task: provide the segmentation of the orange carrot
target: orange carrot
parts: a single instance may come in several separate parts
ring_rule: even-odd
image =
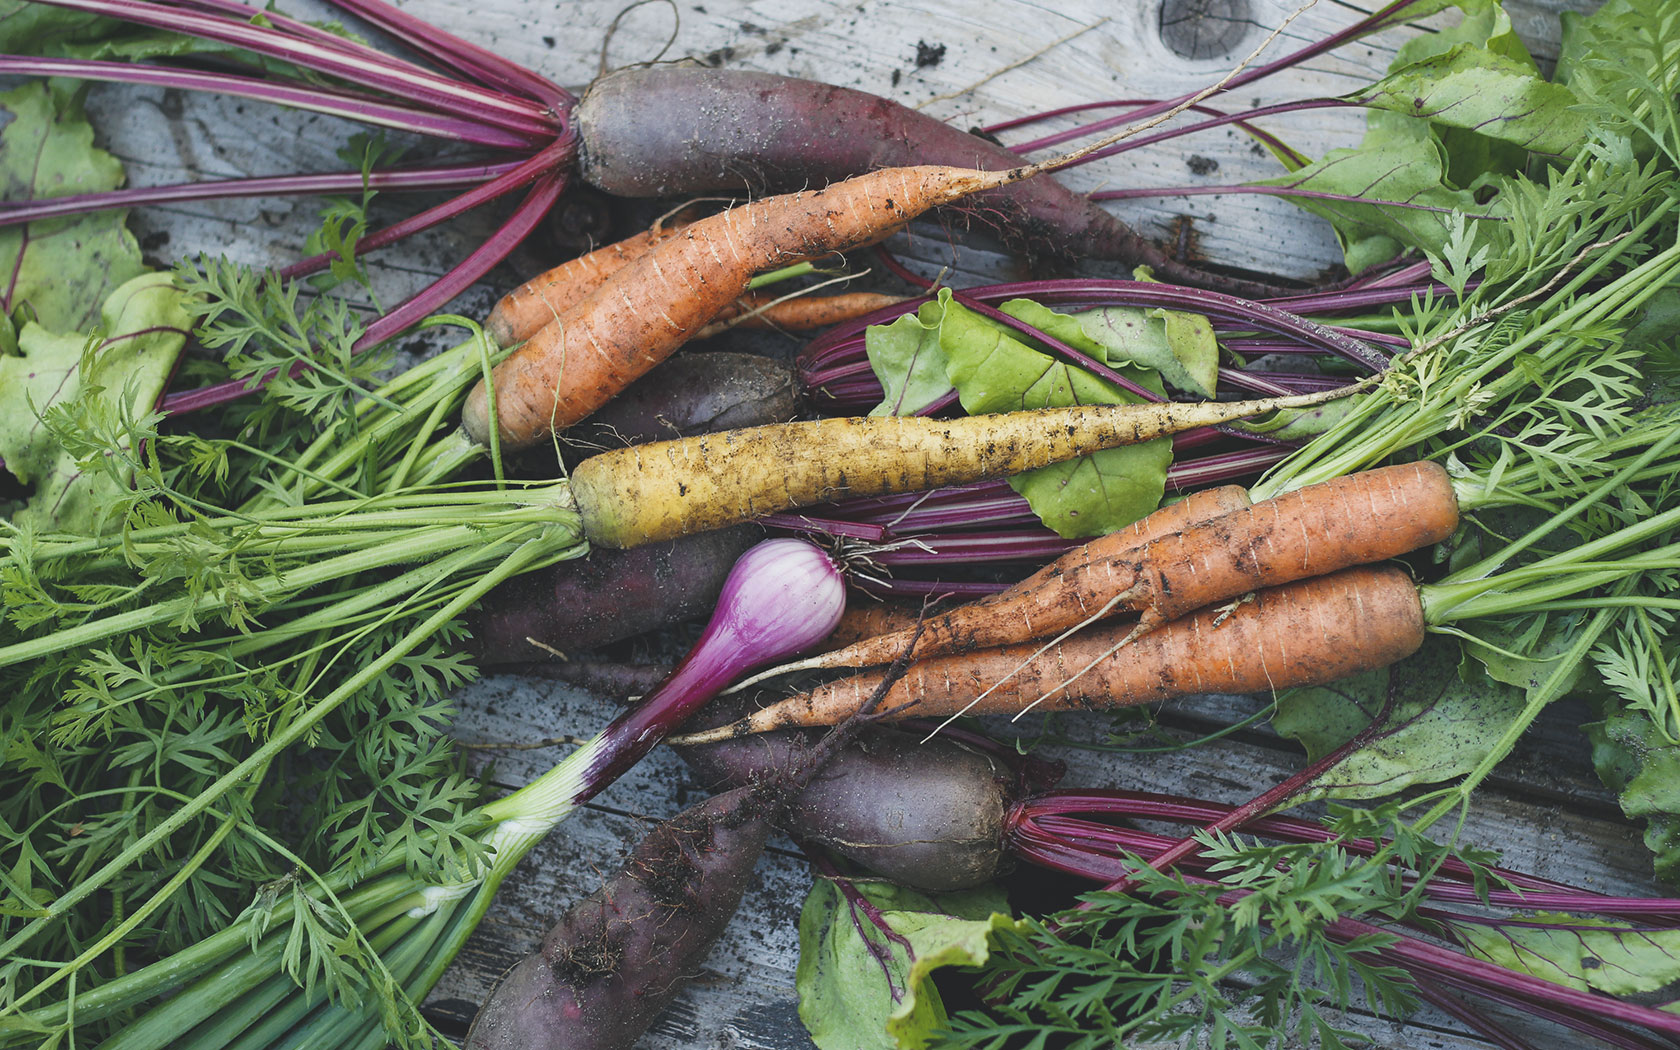
[[[911,654],[918,659],[1045,638],[1073,629],[1088,620],[1123,612],[1140,614],[1134,630],[1140,635],[1195,609],[1237,597],[1252,590],[1394,557],[1449,537],[1458,525],[1457,503],[1449,478],[1440,466],[1426,462],[1377,469],[1303,488],[1251,506],[1240,488],[1209,490],[1148,516],[1126,530],[1100,537],[1070,552],[1008,590],[928,619]],[[748,681],[794,670],[871,666],[888,662],[908,644],[908,633],[899,631],[769,670]]]
[[[920,616],[922,606],[918,603],[885,599],[876,601],[851,601],[842,616],[840,622],[823,644],[832,646],[841,646],[903,629],[913,629]]]
[[[1232,485],[1198,491],[1158,510],[1127,527],[1094,539],[1072,550],[1006,590],[927,618],[910,653],[914,659],[1004,645],[1056,634],[1096,615],[1121,588],[1109,586],[1117,565],[1127,566],[1148,542],[1249,505],[1246,490]],[[889,662],[908,647],[916,625],[913,619],[891,631],[863,637],[841,648],[772,669],[744,682],[799,670],[877,666]]]
[[[1458,502],[1448,474],[1438,463],[1422,461],[1360,472],[1298,489],[1176,534],[1154,540],[1137,558],[1136,582],[1129,585],[1126,604],[1139,612],[1139,633],[1149,631],[1188,612],[1253,590],[1391,558],[1449,538],[1459,525]]]
[[[1106,563],[1123,557],[1159,537],[1173,535],[1186,528],[1250,506],[1249,494],[1241,486],[1227,485],[1195,491],[1172,503],[1167,504],[1129,526],[1093,539],[1069,551],[1011,587],[1011,591],[1034,588],[1066,575],[1092,571]]]
[[[929,208],[1017,181],[1039,170],[1032,166],[999,172],[925,166],[876,171],[822,189],[762,199],[694,222],[615,273],[593,293],[569,307],[495,368],[493,379],[500,444],[510,448],[526,447],[584,417],[681,345],[746,290],[750,279],[760,272],[872,243]],[[469,395],[462,422],[471,438],[488,445],[491,425],[488,392],[482,382]]]
[[[1426,627],[1417,588],[1403,570],[1390,566],[1361,566],[1257,592],[1253,599],[1222,608],[1205,609],[1128,642],[1129,626],[1124,624],[1087,631],[1046,649],[1027,644],[917,662],[888,692],[877,709],[894,717],[946,717],[965,712],[978,715],[1018,712],[1041,700],[1049,709],[1097,709],[1147,703],[1178,696],[1212,692],[1250,693],[1326,683],[1401,660],[1421,647]],[[872,693],[883,677],[874,672],[853,676],[787,699],[719,729],[672,739],[674,743],[692,744],[784,728],[838,723]]]
[[[809,331],[856,319],[884,308],[905,302],[906,298],[882,293],[853,292],[833,295],[797,295],[790,298],[761,294],[743,296],[727,306],[705,327],[696,332],[694,338],[708,338],[734,327],[767,328],[785,331]]]
[[[572,259],[533,278],[503,297],[485,320],[484,328],[500,346],[506,347],[528,339],[572,304],[590,294],[616,272],[648,252],[654,246],[672,237],[692,219],[681,215],[671,220],[659,222],[650,228]]]

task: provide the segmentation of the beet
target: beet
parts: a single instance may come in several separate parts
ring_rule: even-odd
[[[474,1020],[463,1046],[470,1050],[628,1050],[680,990],[732,918],[772,829],[767,818],[775,803],[757,786],[716,795],[659,825],[635,847],[621,871],[595,893],[574,905],[545,937],[538,951],[526,957],[503,977]]]
[[[799,413],[798,381],[788,366],[762,356],[730,352],[683,353],[663,363],[596,412],[560,435],[567,462],[607,449],[791,420]]]
[[[823,184],[884,167],[939,163],[998,171],[1025,163],[1022,157],[990,141],[883,98],[862,91],[772,74],[682,66],[625,68],[596,81],[578,102],[573,116],[580,135],[579,172],[587,182],[611,194],[628,197],[681,197],[724,192],[786,192]],[[1257,298],[1279,293],[1276,287],[1214,275],[1173,258],[1093,202],[1043,175],[948,208],[968,227],[997,236],[1009,250],[1039,264],[1064,265],[1087,258],[1150,265],[1161,279]],[[658,122],[643,119],[648,111],[660,114]]]
[[[551,654],[530,639],[566,654],[594,648],[701,617],[712,608],[735,561],[763,535],[755,526],[739,526],[626,550],[593,548],[588,555],[514,578],[496,588],[467,617],[472,637],[467,646],[481,665],[532,662]]]
[[[941,735],[921,744],[920,737],[885,727],[872,727],[832,757],[788,805],[778,823],[796,839],[825,846],[891,881],[928,892],[943,892],[980,885],[994,878],[1004,867],[1004,821],[1021,777],[1000,757]],[[753,782],[796,765],[815,737],[807,731],[779,731],[677,749],[702,785],[711,790]],[[751,700],[714,703],[706,713],[706,723],[723,724],[731,712],[746,709]]]

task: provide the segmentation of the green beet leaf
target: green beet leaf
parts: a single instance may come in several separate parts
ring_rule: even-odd
[[[1367,117],[1367,133],[1358,148],[1331,151],[1319,160],[1260,184],[1327,194],[1364,198],[1374,203],[1291,196],[1293,203],[1330,221],[1342,245],[1347,266],[1353,273],[1412,248],[1439,255],[1450,236],[1454,211],[1475,217],[1491,210],[1477,202],[1476,193],[1501,175],[1522,170],[1530,148],[1544,153],[1568,153],[1582,138],[1586,117],[1573,109],[1578,100],[1568,88],[1544,82],[1501,7],[1483,0],[1465,0],[1459,24],[1414,37],[1400,48],[1387,78],[1348,97],[1374,107]]]
[[[1570,629],[1579,625],[1571,619],[1542,616],[1528,620],[1484,623],[1476,624],[1475,637],[1464,639],[1464,652],[1479,662],[1488,675],[1496,681],[1517,687],[1528,693],[1538,689],[1555,670],[1557,662],[1575,641]],[[1583,668],[1577,666],[1566,688],[1572,690],[1581,677]]]
[[[954,304],[947,307],[940,340],[948,362],[948,375],[966,411],[972,415],[1033,408],[1136,402],[1136,398],[1109,382],[1033,348],[977,314]],[[1044,524],[1065,538],[1100,535],[1124,527],[1156,509],[1165,491],[1165,476],[1172,456],[1171,439],[1162,438],[1136,445],[1107,450],[1011,477],[1010,484],[1026,500]],[[1149,388],[1161,390],[1155,373],[1124,365],[1116,369]]]
[[[1587,129],[1586,116],[1575,108],[1579,101],[1568,88],[1542,80],[1530,62],[1509,58],[1484,48],[1462,44],[1442,54],[1409,65],[1348,97],[1369,106],[1407,115],[1508,143],[1527,151],[1556,156],[1568,154],[1584,140]]]
[[[80,402],[101,402],[99,414],[143,416],[156,403],[184,346],[192,322],[169,273],[151,273],[130,280],[105,299],[100,329],[94,334],[52,332],[40,324],[27,323],[18,335],[18,355],[0,356],[0,464],[33,491],[25,506],[11,516],[14,523],[46,531],[97,532],[122,485],[111,473],[86,470],[75,454],[61,446],[41,417],[53,410]]]
[[[124,225],[125,212],[120,209],[0,229],[0,309],[21,329],[24,320],[33,320],[53,332],[85,332],[98,321],[102,304],[113,289],[145,271],[137,243]],[[93,130],[83,115],[80,92],[55,83],[35,82],[0,95],[0,201],[19,201],[114,189],[121,185],[124,173],[115,157],[93,146]]]
[[[866,354],[884,391],[883,401],[870,411],[870,416],[913,415],[933,404],[951,391],[944,354],[940,346],[940,329],[948,294],[935,301],[924,304],[915,314],[906,314],[890,324],[869,326],[865,333]]]
[[[955,389],[965,411],[972,415],[1045,407],[1136,402],[1136,398],[1116,385],[1031,346],[1012,331],[954,302],[948,289],[913,315],[870,330],[865,339],[872,366],[887,394],[871,415],[912,414]],[[1155,510],[1164,494],[1166,471],[1171,461],[1171,439],[1160,439],[1137,445],[1108,450],[1010,478],[1010,483],[1046,525],[1066,538],[1099,535],[1126,526]],[[1164,391],[1158,372],[1127,362],[1113,333],[1096,334],[1076,320],[1036,305],[1014,306],[1031,325],[1051,324],[1055,335],[1150,390]],[[1175,326],[1175,339],[1187,345],[1197,339],[1187,322]],[[1165,345],[1157,353],[1172,357],[1177,351]],[[1196,361],[1200,351],[1185,349],[1185,356]]]
[[[1489,679],[1474,662],[1462,660],[1454,640],[1432,635],[1417,654],[1394,665],[1325,686],[1289,690],[1281,695],[1274,725],[1278,732],[1303,744],[1312,760],[1319,759],[1362,732],[1370,731],[1369,738],[1321,776],[1300,798],[1381,798],[1417,785],[1441,782],[1473,770],[1524,708],[1524,690]]]
[[[933,897],[884,883],[858,883],[855,888],[878,909],[890,930],[910,946],[888,937],[852,906],[831,880],[817,879],[806,901],[799,921],[800,955],[796,973],[800,1016],[820,1050],[916,1050],[927,1045],[931,1034],[946,1027],[948,1016],[931,977],[936,969],[977,966],[988,959],[997,929],[1020,929],[1022,924],[1009,916],[1002,892],[990,887]],[[860,924],[868,929],[866,944]]]
[[[1137,399],[1115,384],[1032,347],[1002,327],[955,303],[947,303],[940,333],[950,381],[956,389],[965,411],[972,415],[1079,404],[1112,404],[1133,402]],[[1117,369],[1135,382],[1145,378],[1132,369]]]
[[[1024,498],[1046,526],[1065,538],[1093,537],[1115,531],[1144,517],[1158,507],[1165,491],[1164,479],[1172,457],[1171,439],[1161,438],[1138,445],[1102,451],[1058,464],[1010,477],[1011,487]]]
[[[1497,964],[1583,991],[1597,991],[1617,996],[1654,992],[1680,978],[1680,931],[1636,929],[1601,918],[1543,913],[1528,917],[1527,922],[1546,925],[1503,923],[1493,926],[1450,923],[1453,932],[1468,951]]]
[[[1537,79],[1539,75],[1538,67],[1514,29],[1506,11],[1494,0],[1466,0],[1458,5],[1465,13],[1458,24],[1442,27],[1436,32],[1419,34],[1400,46],[1389,68],[1390,74],[1401,74],[1409,67],[1436,59],[1462,45],[1481,50]],[[1490,173],[1516,173],[1524,167],[1528,157],[1522,148],[1448,121],[1433,122],[1430,129],[1441,142],[1447,161],[1447,182],[1452,187],[1467,188],[1480,183]]]
[[[1667,738],[1644,712],[1616,710],[1606,713],[1600,722],[1585,726],[1592,748],[1594,766],[1605,785],[1618,793],[1618,802],[1625,816],[1645,822],[1644,842],[1653,855],[1654,874],[1668,882],[1680,882],[1680,745]]]
[[[1390,66],[1391,71],[1444,54],[1458,46],[1466,43],[1484,48],[1502,58],[1521,63],[1534,72],[1538,67],[1512,25],[1508,12],[1495,0],[1462,0],[1454,5],[1464,13],[1457,24],[1439,27],[1431,32],[1418,34],[1400,45]],[[1420,17],[1421,13],[1409,9],[1408,18]]]
[[[1438,255],[1452,234],[1452,213],[1484,214],[1470,191],[1450,189],[1444,182],[1446,159],[1440,142],[1424,122],[1379,110],[1368,115],[1368,129],[1359,148],[1330,150],[1324,157],[1295,172],[1259,183],[1295,190],[1363,198],[1360,202],[1292,196],[1291,202],[1330,221],[1343,248],[1348,269],[1353,273],[1393,257],[1405,248],[1419,248]],[[1403,202],[1409,208],[1382,202]]]
[[[1204,316],[1175,311],[1117,307],[1100,308],[1063,315],[1030,300],[1020,299],[1004,302],[999,309],[1110,365],[1131,364],[1156,371],[1169,387],[1212,399],[1218,375],[1218,345],[1211,325]]]

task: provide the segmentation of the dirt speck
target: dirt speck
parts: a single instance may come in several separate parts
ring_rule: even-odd
[[[1190,171],[1197,176],[1204,176],[1219,170],[1219,162],[1212,158],[1197,154],[1189,157],[1186,162]]]
[[[940,44],[930,44],[924,41],[917,41],[916,48],[915,66],[919,69],[939,66],[945,56],[947,49],[946,45]]]

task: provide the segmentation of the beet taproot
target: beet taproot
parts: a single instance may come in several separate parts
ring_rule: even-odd
[[[776,193],[825,184],[881,168],[935,164],[1001,171],[1024,164],[1023,158],[992,141],[882,97],[854,89],[775,74],[674,65],[625,68],[594,81],[573,111],[580,138],[578,173],[596,188],[623,197],[684,197],[714,193]],[[1277,287],[1212,273],[1171,256],[1097,204],[1049,177],[1042,177],[977,195],[972,201],[944,208],[963,227],[996,237],[1010,251],[1041,265],[1066,265],[1086,258],[1149,265],[1161,278],[1256,298],[1279,293]],[[658,122],[643,119],[649,111],[660,114]]]
[[[463,1044],[466,1050],[627,1050],[676,995],[733,916],[772,828],[767,818],[775,804],[755,785],[714,796],[659,825],[633,849],[623,869],[593,894],[574,904],[544,938],[538,950],[520,961],[503,977],[476,1017]]]

